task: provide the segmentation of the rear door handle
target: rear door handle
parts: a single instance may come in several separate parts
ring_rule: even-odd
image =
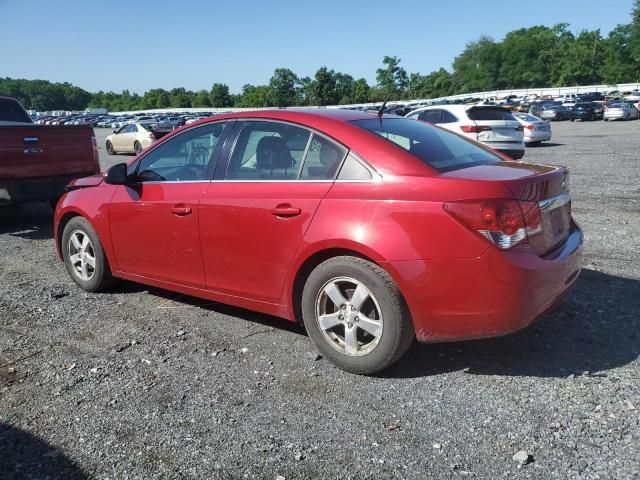
[[[190,215],[192,212],[192,208],[187,206],[181,205],[177,205],[171,208],[171,212],[175,215],[180,216]]]
[[[271,210],[271,212],[274,216],[281,217],[291,217],[296,216],[301,214],[302,212],[300,208],[293,207],[290,205],[286,204],[284,205],[279,205]]]

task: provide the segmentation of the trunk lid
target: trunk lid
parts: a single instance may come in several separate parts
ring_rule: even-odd
[[[478,127],[486,127],[486,129],[479,129],[478,140],[482,142],[509,142],[520,143],[523,138],[522,127],[519,121],[513,115],[510,111],[499,107],[485,106],[477,106],[469,109],[467,112],[469,119],[473,120]]]
[[[75,174],[82,175],[91,174],[99,171],[97,152],[94,148],[93,130],[89,127],[73,126],[22,125],[24,126],[4,126],[0,128],[0,179],[13,179],[71,175]]]
[[[565,167],[509,162],[502,162],[494,164],[485,165],[456,170],[442,174],[446,177],[490,181],[502,181],[512,193],[515,199],[525,201],[537,203],[541,214],[541,230],[530,234],[528,238],[529,245],[538,255],[542,256],[556,249],[563,244],[570,232],[571,226],[571,199],[569,185],[568,171]]]

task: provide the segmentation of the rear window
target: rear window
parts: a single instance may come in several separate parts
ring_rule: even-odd
[[[426,123],[405,118],[385,118],[381,121],[377,119],[355,120],[350,123],[382,137],[416,157],[438,171],[442,172],[480,165],[491,164],[501,162],[502,158],[462,137]]]
[[[4,98],[0,98],[0,121],[19,122],[28,123],[32,123],[31,119],[26,112],[20,105],[16,100]]]
[[[510,111],[501,108],[495,107],[475,107],[477,108],[472,108],[467,111],[468,118],[475,121],[490,120],[499,120],[514,121],[515,119]]]
[[[515,114],[515,116],[524,121],[532,122],[536,122],[540,121],[540,118],[537,117],[529,114],[524,114],[518,113],[520,114]]]

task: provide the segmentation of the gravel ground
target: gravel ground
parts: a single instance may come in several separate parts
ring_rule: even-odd
[[[640,186],[639,121],[622,123],[553,123],[553,144],[527,150],[526,159],[570,166],[575,216],[586,233],[585,269],[564,307],[526,330],[501,339],[413,347],[398,365],[380,377],[361,377],[342,372],[318,357],[302,329],[274,318],[126,282],[107,294],[87,294],[73,285],[53,248],[50,209],[42,205],[0,210],[0,479],[287,478],[391,479],[457,478],[624,479],[640,478],[640,364]],[[128,157],[106,157],[103,131],[97,131],[104,167]]]

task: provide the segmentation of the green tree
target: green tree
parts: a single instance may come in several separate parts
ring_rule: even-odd
[[[270,98],[270,87],[262,85],[258,86],[247,84],[242,87],[242,93],[236,98],[234,106],[241,108],[246,108],[265,107],[269,106]]]
[[[360,78],[355,81],[353,87],[352,99],[353,103],[365,103],[369,101],[370,88],[365,78]]]
[[[499,44],[489,37],[482,36],[476,41],[469,42],[462,53],[456,57],[453,63],[454,75],[454,82],[459,93],[490,90],[495,89],[498,83],[499,74],[502,61],[502,52]]]
[[[222,108],[231,107],[233,104],[233,99],[229,92],[229,88],[226,84],[218,83],[214,83],[211,88],[210,93],[210,103],[212,107],[218,108]]]
[[[379,88],[383,90],[393,97],[400,98],[403,96],[408,83],[408,79],[407,74],[404,68],[400,67],[400,59],[394,56],[384,56],[383,61],[384,67],[376,70],[376,79]]]
[[[298,83],[298,78],[290,69],[284,68],[276,68],[270,80],[269,85],[269,99],[271,104],[278,107],[285,107],[295,105],[298,103],[296,84]]]
[[[319,106],[333,105],[337,104],[339,99],[337,90],[336,89],[336,81],[334,72],[325,66],[323,66],[316,72],[315,77],[311,84],[312,98],[312,103]]]

